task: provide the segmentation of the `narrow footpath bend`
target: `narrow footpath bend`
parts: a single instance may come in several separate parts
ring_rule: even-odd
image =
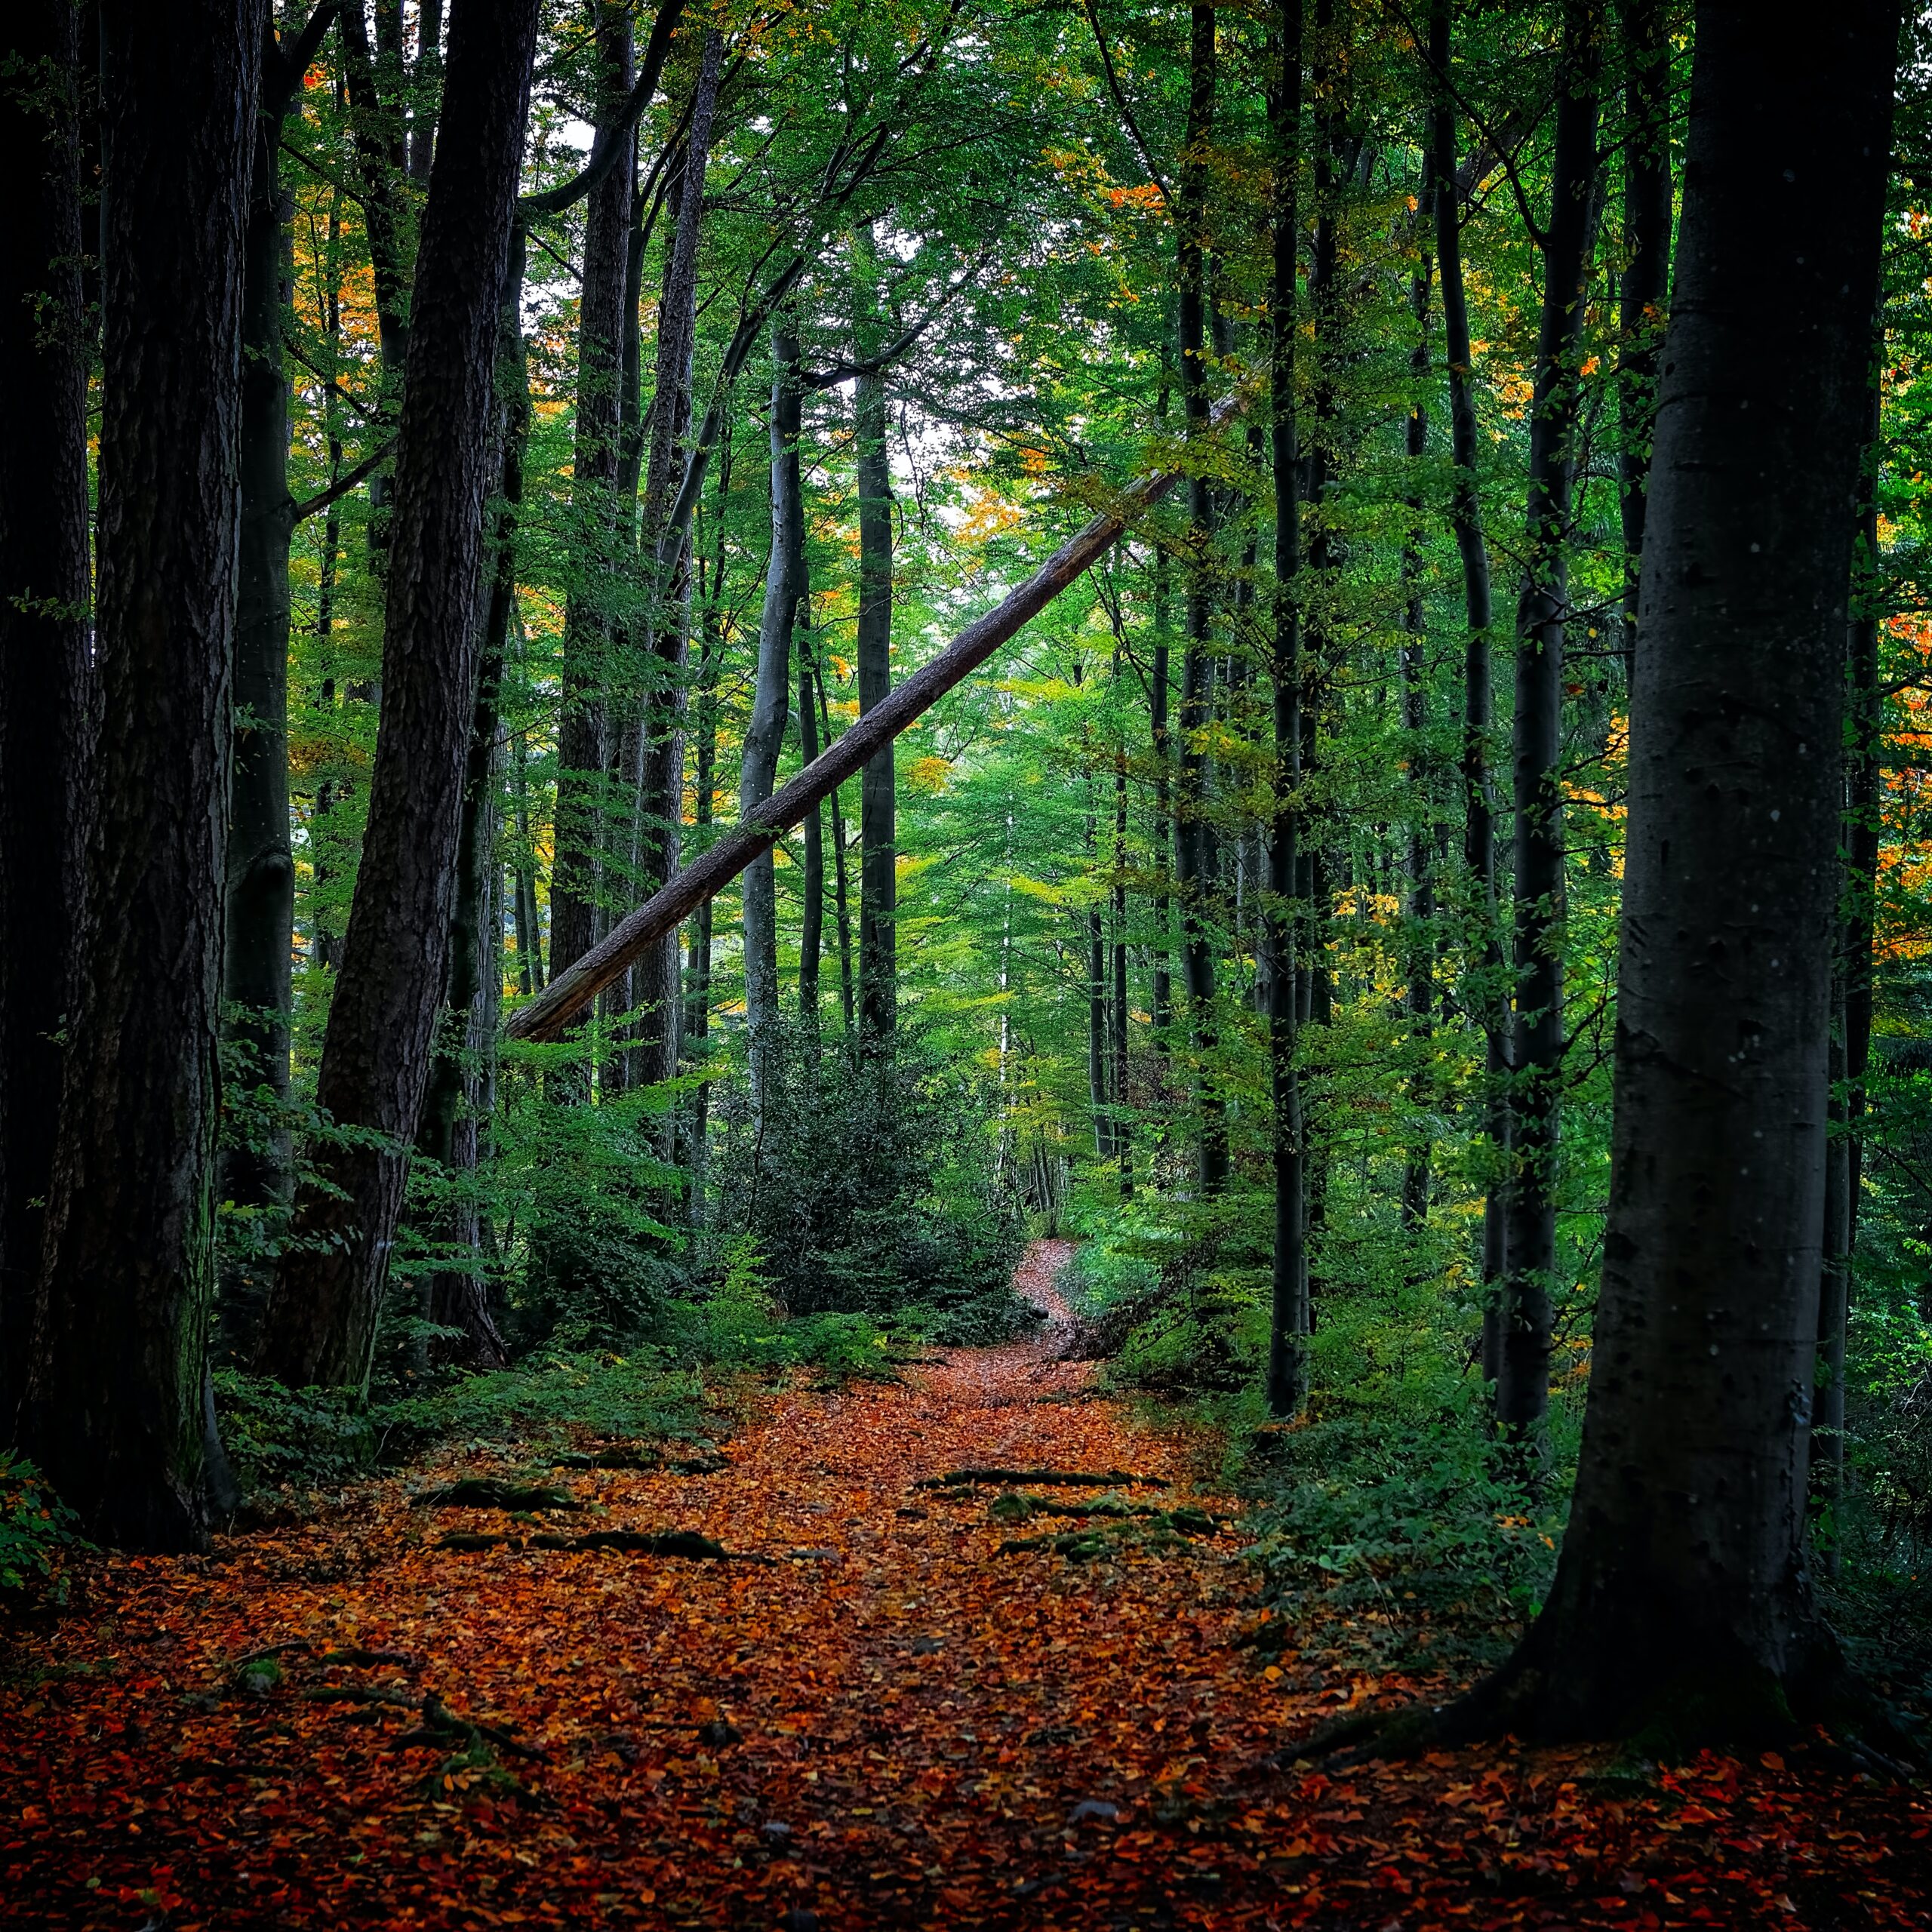
[[[411,1494],[486,1466],[475,1451],[409,1479],[368,1485],[314,1524],[225,1540],[211,1560],[100,1559],[84,1576],[85,1611],[15,1644],[0,1698],[0,1919],[38,1926],[149,1928],[620,1925],[753,1927],[1342,1927],[1918,1924],[1932,1811],[1917,1794],[1874,1792],[1803,1833],[1798,1773],[1712,1761],[1645,1802],[1589,1795],[1562,1758],[1491,1751],[1329,1777],[1272,1765],[1269,1754],[1342,1706],[1434,1687],[1352,1675],[1303,1632],[1275,1665],[1237,1641],[1254,1627],[1254,1587],[1205,1439],[1140,1420],[1055,1352],[1064,1315],[1051,1289],[1063,1247],[1035,1244],[1020,1281],[1051,1318],[1038,1338],[997,1349],[949,1351],[890,1383],[777,1395],[709,1473],[555,1470],[586,1510],[540,1518],[423,1506]],[[1118,1515],[992,1521],[1002,1489],[1065,1500],[1106,1493],[1029,1482],[920,1486],[967,1466],[1131,1474],[1107,1485]],[[694,1532],[759,1561],[689,1560],[650,1550],[528,1546],[591,1523],[600,1530]],[[1074,1548],[1000,1546],[1055,1534],[1098,1534]],[[451,1549],[444,1537],[481,1532],[513,1543]]]

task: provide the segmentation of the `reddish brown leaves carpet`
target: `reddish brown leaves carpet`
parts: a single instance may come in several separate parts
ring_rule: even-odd
[[[573,1925],[792,1927],[1905,1927],[1924,1924],[1932,1810],[1924,1794],[1830,1777],[1809,1752],[1743,1764],[1708,1757],[1647,1792],[1614,1798],[1589,1784],[1587,1758],[1495,1749],[1328,1777],[1269,1767],[1269,1755],[1340,1706],[1441,1689],[1342,1675],[1318,1632],[1271,1669],[1235,1641],[1255,1623],[1239,1533],[1177,1532],[1151,1515],[1097,1519],[1105,1552],[1082,1562],[1047,1549],[998,1554],[1006,1540],[1081,1531],[1079,1518],[989,1521],[993,1487],[921,1490],[918,1481],[967,1464],[1127,1470],[1168,1481],[1124,1492],[1147,1510],[1233,1506],[1201,1487],[1211,1446],[1089,1395],[1084,1367],[1054,1361],[1045,1341],[951,1356],[894,1386],[776,1397],[734,1440],[717,1474],[552,1472],[591,1509],[533,1518],[411,1505],[409,1491],[494,1466],[474,1454],[366,1489],[312,1526],[224,1540],[214,1560],[94,1561],[75,1613],[12,1640],[0,1704],[0,1913],[13,1923],[119,1927]],[[697,1531],[759,1561],[687,1560],[619,1549],[438,1548],[451,1531],[569,1538],[611,1530]],[[1022,1281],[1043,1300],[1059,1253],[1041,1244]]]

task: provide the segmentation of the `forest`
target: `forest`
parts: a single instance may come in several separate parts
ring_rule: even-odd
[[[1739,0],[36,0],[0,22],[0,1920],[43,1926],[1915,1926],[1932,1897],[1932,15],[1880,0],[1780,17]]]

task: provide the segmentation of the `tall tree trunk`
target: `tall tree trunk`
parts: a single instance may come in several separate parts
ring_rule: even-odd
[[[383,705],[363,857],[323,1049],[317,1100],[334,1121],[380,1137],[321,1149],[317,1179],[297,1195],[297,1246],[284,1261],[263,1341],[263,1366],[292,1386],[365,1383],[406,1171],[432,1058],[445,975],[477,676],[485,510],[493,473],[495,353],[534,54],[537,0],[459,0],[452,10],[442,119],[425,212],[397,465],[396,512],[383,650]]]
[[[1227,1180],[1229,1158],[1225,1108],[1211,1067],[1217,1047],[1213,943],[1208,924],[1214,868],[1208,817],[1206,739],[1211,712],[1214,515],[1211,486],[1202,469],[1204,451],[1189,478],[1190,555],[1186,597],[1186,630],[1180,720],[1180,744],[1177,810],[1178,884],[1182,905],[1184,952],[1200,1113],[1198,1183],[1203,1200],[1219,1194]],[[1213,134],[1217,69],[1214,10],[1198,3],[1191,8],[1187,148],[1179,188],[1178,229],[1179,340],[1184,415],[1190,440],[1203,434],[1208,420],[1205,247],[1207,146]]]
[[[1625,263],[1620,291],[1620,510],[1627,569],[1623,601],[1623,629],[1626,685],[1634,672],[1638,577],[1646,522],[1647,478],[1658,371],[1668,301],[1672,205],[1669,119],[1670,45],[1665,0],[1626,0],[1623,11],[1626,119],[1623,209]]]
[[[441,82],[443,0],[420,0],[417,27],[417,52],[413,67],[408,169],[412,181],[426,186],[433,156],[438,95]]]
[[[288,491],[289,386],[281,345],[292,303],[291,203],[279,179],[282,128],[328,15],[319,9],[307,29],[285,45],[272,36],[264,51],[245,257],[238,463],[242,489],[235,621],[235,741],[226,887],[223,1038],[244,1086],[266,1094],[270,1131],[265,1143],[227,1152],[220,1177],[223,1196],[245,1209],[285,1211],[292,1192],[292,1141],[284,1117],[288,1092],[295,876],[289,821],[288,716],[291,552],[295,506]],[[248,1309],[258,1309],[269,1289],[266,1278],[228,1284]]]
[[[83,59],[78,8],[48,3],[15,8],[0,39],[11,72],[0,83],[0,147],[8,190],[0,198],[0,1440],[10,1441],[25,1375],[59,1115],[63,1057],[60,1038],[72,997],[77,954],[91,718],[87,389],[91,355],[82,282],[80,91]]]
[[[576,567],[565,604],[551,896],[551,958],[553,973],[574,964],[600,936],[600,852],[605,841],[614,598],[620,543],[629,549],[628,519],[620,519],[619,497],[625,315],[634,167],[626,155],[586,197],[583,267],[580,310],[571,510]],[[611,0],[598,0],[595,15],[598,137],[613,134],[634,82],[629,10]]]
[[[786,720],[789,670],[803,556],[803,523],[798,451],[801,426],[797,341],[782,325],[774,331],[771,445],[771,543],[758,637],[758,653],[752,712],[744,735],[740,789],[740,820],[772,795]],[[746,1018],[754,1106],[762,1106],[766,1060],[778,1009],[775,889],[773,863],[768,848],[746,869],[743,890],[743,955]]]
[[[103,366],[100,440],[97,655],[103,695],[82,889],[85,910],[78,980],[68,1011],[64,1075],[22,1442],[98,1538],[134,1548],[181,1549],[204,1543],[205,1351],[214,1282],[214,1170],[225,851],[230,771],[242,300],[250,168],[268,12],[263,0],[157,9],[109,0],[101,7]],[[72,451],[45,453],[72,488]],[[49,428],[71,429],[55,403]]]
[[[1151,844],[1157,884],[1152,906],[1155,928],[1150,993],[1151,1032],[1155,1051],[1164,1057],[1169,1048],[1173,1015],[1171,960],[1171,892],[1177,842],[1172,807],[1173,752],[1169,721],[1171,677],[1170,629],[1171,565],[1166,546],[1156,544],[1153,559],[1153,628],[1149,697],[1150,747],[1153,770],[1154,821]],[[1164,379],[1158,397],[1158,417],[1164,435],[1170,408],[1170,389]]]
[[[857,1021],[850,894],[848,874],[848,837],[839,788],[834,787],[829,798],[835,859],[834,881],[841,974],[841,1005],[845,1035],[848,1042],[857,1038]],[[832,740],[822,661],[814,652],[814,678],[823,742],[829,748]]]
[[[1497,1423],[1513,1437],[1530,1430],[1547,1408],[1555,1236],[1558,1118],[1563,1044],[1564,845],[1561,772],[1564,645],[1568,606],[1567,560],[1580,384],[1579,350],[1592,245],[1601,20],[1599,0],[1565,0],[1549,223],[1542,242],[1544,286],[1531,425],[1525,578],[1518,614],[1514,730],[1515,1029],[1512,1058],[1513,1165],[1509,1192],[1506,1272],[1496,1397]]]
[[[1297,1057],[1298,1026],[1294,900],[1298,858],[1303,666],[1300,610],[1301,460],[1297,414],[1297,289],[1304,26],[1301,0],[1281,0],[1275,32],[1281,67],[1269,103],[1275,177],[1270,315],[1271,460],[1275,488],[1272,680],[1273,806],[1268,830],[1268,896],[1264,916],[1272,1126],[1271,1154],[1274,1197],[1267,1399],[1272,1414],[1289,1416],[1299,1410],[1308,1389],[1304,1341],[1310,1330],[1306,1260],[1303,1124]]]
[[[1848,711],[1845,838],[1848,874],[1842,945],[1845,986],[1844,1041],[1848,1141],[1847,1239],[1855,1252],[1863,1168],[1862,1123],[1867,1104],[1865,1090],[1873,1020],[1875,896],[1882,813],[1880,764],[1883,700],[1879,685],[1878,641],[1881,587],[1877,575],[1880,554],[1876,480],[1878,454],[1880,389],[1875,375],[1872,391],[1867,468],[1861,494],[1860,568],[1854,580],[1848,651]]]
[[[463,1333],[462,1354],[475,1367],[501,1367],[508,1355],[489,1309],[476,1186],[483,1138],[476,1104],[481,1092],[494,1085],[489,1069],[496,1051],[494,1010],[501,991],[500,921],[494,890],[500,770],[497,749],[502,686],[516,599],[516,543],[530,419],[528,362],[519,313],[506,301],[500,317],[493,441],[500,480],[481,622],[481,658],[463,791],[445,1008],[416,1141],[418,1150],[444,1171],[451,1197],[437,1234],[465,1256],[461,1265],[428,1274],[422,1312],[427,1321]],[[521,289],[525,239],[520,226],[512,232],[506,292]]]
[[[1484,1035],[1484,1129],[1491,1148],[1479,1262],[1483,1304],[1481,1358],[1484,1380],[1494,1383],[1500,1369],[1503,1285],[1507,1265],[1505,1177],[1511,1143],[1507,973],[1503,955],[1497,869],[1496,804],[1490,763],[1493,711],[1491,632],[1494,618],[1490,568],[1479,491],[1472,349],[1462,261],[1456,112],[1449,85],[1452,0],[1432,0],[1428,45],[1432,75],[1430,169],[1444,318],[1453,469],[1450,517],[1463,580],[1465,629],[1460,770],[1464,809],[1464,859],[1475,935],[1466,951],[1475,963],[1464,975],[1463,1004],[1478,1017]]]
[[[1115,746],[1113,844],[1110,899],[1112,920],[1111,1079],[1114,1146],[1118,1163],[1121,1198],[1131,1198],[1134,1188],[1132,1134],[1128,1112],[1129,997],[1127,888],[1128,870],[1128,749],[1124,734]],[[1117,698],[1120,681],[1120,644],[1116,638],[1112,677]]]
[[[718,709],[718,682],[724,655],[726,561],[724,509],[729,494],[731,450],[728,436],[721,449],[716,513],[711,520],[712,542],[708,578],[705,572],[703,521],[697,525],[698,591],[702,641],[696,692],[695,825],[700,849],[709,844],[714,822]],[[684,1053],[688,1060],[697,1057],[693,1046],[708,1035],[712,968],[714,902],[707,900],[691,920],[689,956],[683,982],[686,1007]],[[691,1214],[694,1225],[703,1225],[710,1082],[700,1079],[692,1100],[687,1126]]]
[[[857,377],[854,393],[860,547],[856,657],[860,715],[875,708],[890,693],[894,563],[894,516],[884,377],[875,371]],[[896,749],[890,745],[865,768],[861,780],[860,966],[861,1038],[876,1041],[889,1039],[895,1024],[897,1003],[896,901]],[[860,231],[857,254],[863,266],[875,270],[876,256],[869,226]],[[858,341],[861,361],[877,346],[865,331]]]
[[[1899,15],[1890,0],[1848,0],[1802,37],[1767,33],[1752,10],[1710,3],[1699,8],[1677,285],[1652,466],[1631,754],[1609,1222],[1581,1460],[1570,1521],[1549,1601],[1504,1672],[1445,1715],[1445,1730],[1505,1729],[1534,1737],[1626,1735],[1653,1724],[1683,1749],[1707,1740],[1755,1746],[1819,1718],[1850,1718],[1839,1651],[1817,1615],[1805,1554],[1806,1422],[1814,1394],[1839,783],[1845,601],[1867,386]]]
[[[802,900],[799,970],[800,1016],[816,1034],[823,949],[825,891],[823,810],[816,804],[806,816],[803,826]],[[795,625],[797,667],[797,700],[801,756],[808,765],[817,756],[820,747],[814,691],[808,567],[802,553],[799,560],[798,622]]]
[[[1401,564],[1404,606],[1401,666],[1410,797],[1407,1011],[1411,1031],[1419,1041],[1432,1032],[1435,1000],[1435,892],[1429,844],[1434,788],[1426,737],[1428,719],[1425,657],[1427,635],[1420,543],[1422,505],[1419,472],[1427,446],[1427,414],[1422,398],[1429,371],[1428,321],[1432,266],[1426,241],[1412,282],[1411,305],[1418,335],[1409,363],[1414,394],[1406,425],[1405,451],[1413,478],[1408,503],[1414,521],[1403,544]],[[1426,1225],[1429,1196],[1430,1143],[1414,1138],[1417,1129],[1412,1124],[1401,1187],[1401,1213],[1403,1227],[1412,1234]],[[1410,1081],[1409,1100],[1415,1115],[1423,1113],[1429,1098],[1426,1075],[1419,1069]]]
[[[626,748],[638,747],[637,783],[624,789],[634,812],[633,872],[644,892],[654,890],[677,869],[680,860],[689,629],[688,550],[681,540],[667,559],[662,551],[685,463],[691,412],[697,305],[697,251],[703,215],[705,174],[712,139],[723,43],[718,29],[705,32],[686,129],[677,220],[659,309],[651,433],[641,522],[643,557],[659,559],[651,581],[649,611],[654,663],[641,734],[626,734]],[[681,989],[677,938],[671,933],[641,959],[632,975],[632,996],[641,1014],[636,1077],[647,1085],[670,1080],[678,1070]]]

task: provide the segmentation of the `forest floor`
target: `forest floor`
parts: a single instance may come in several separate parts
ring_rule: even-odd
[[[65,1616],[10,1636],[0,1687],[0,1919],[39,1926],[146,1928],[592,1924],[746,1927],[1923,1927],[1932,1897],[1932,1797],[1829,1771],[1823,1752],[1697,1761],[1628,1784],[1604,1778],[1602,1755],[1478,1750],[1327,1774],[1296,1761],[1294,1743],[1338,1710],[1447,1688],[1356,1670],[1346,1629],[1307,1629],[1272,1663],[1251,1647],[1257,1592],[1213,1441],[1097,1393],[1088,1366],[1057,1360],[1056,1244],[1035,1244],[1020,1282],[1054,1318],[1035,1340],[947,1353],[891,1383],[767,1393],[716,1461],[660,1469],[541,1469],[479,1447],[357,1489],[306,1524],[223,1538],[211,1558],[89,1558]],[[426,1505],[427,1490],[476,1475],[561,1485],[577,1508],[534,1512]],[[1097,1488],[1016,1481],[923,1486],[964,1466],[1131,1474]],[[1004,1490],[1155,1512],[989,1520]],[[648,1546],[559,1547],[612,1531],[694,1533],[735,1553],[719,1559]],[[1060,1531],[1072,1546],[1001,1547]]]

